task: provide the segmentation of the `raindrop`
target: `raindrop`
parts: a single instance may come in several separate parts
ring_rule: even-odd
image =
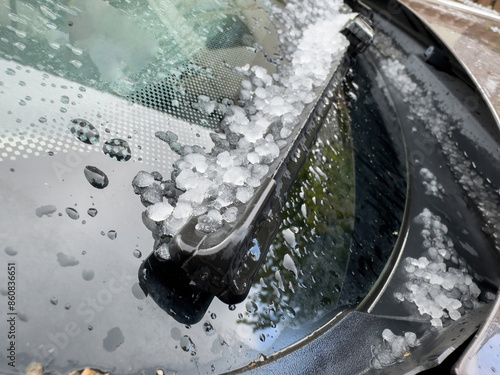
[[[71,219],[75,220],[79,219],[80,215],[79,214],[74,208],[68,207],[65,210],[68,215]]]
[[[19,81],[18,83],[19,85],[24,87],[25,85],[26,87],[26,82],[22,81]]]
[[[22,51],[26,48],[26,44],[25,46],[24,44],[20,42],[17,42],[12,44],[17,48]]]
[[[46,123],[47,121],[47,119],[45,117],[41,117],[37,120],[41,123]]]
[[[53,151],[49,151],[46,153],[50,156],[54,156],[54,152]]]
[[[60,101],[64,104],[68,104],[69,102],[69,97],[64,95],[62,95]]]
[[[68,126],[68,128],[71,132],[74,135],[81,141],[87,144],[95,144],[99,143],[100,139],[99,133],[97,129],[89,122],[83,119],[73,119]]]
[[[84,170],[84,172],[85,176],[91,185],[96,188],[101,189],[105,188],[108,184],[109,182],[108,178],[104,172],[93,166],[86,166]]]
[[[79,264],[79,261],[74,257],[70,255],[65,254],[60,252],[60,253],[57,254],[57,260],[61,267],[66,267],[75,266]]]
[[[66,113],[67,111],[67,109],[63,107],[61,107],[60,110],[61,113]]]
[[[56,297],[52,297],[50,300],[50,301],[53,305],[57,305],[58,303],[58,299]]]
[[[146,294],[144,292],[141,288],[139,284],[140,283],[135,283],[132,287],[132,293],[134,296],[136,298],[140,300],[146,298]]]
[[[70,63],[77,68],[81,68],[83,64],[79,60],[73,59],[75,60],[70,60]]]
[[[84,269],[82,272],[82,276],[85,281],[90,281],[94,278],[95,274],[93,270],[89,269]]]
[[[117,232],[114,230],[109,230],[107,234],[108,238],[111,238],[109,239],[113,240],[117,238]]]
[[[212,319],[216,319],[216,317],[217,317],[215,313],[211,313],[211,315],[210,315]]]
[[[180,340],[180,345],[183,351],[184,350],[186,352],[193,350],[195,347],[194,343],[192,341],[189,336],[185,335]]]
[[[45,215],[50,217],[57,209],[56,206],[52,205],[45,205],[47,206],[42,206],[38,208],[37,208],[35,212],[38,217],[41,217]]]
[[[14,168],[10,168],[11,173],[12,172],[15,172],[15,169]]]
[[[288,306],[289,307],[285,307],[284,309],[288,315],[292,318],[294,318],[296,314],[293,308],[292,308]]]
[[[24,106],[26,105],[26,102],[23,100],[19,100],[19,105]]]
[[[18,253],[17,252],[14,248],[10,247],[6,247],[5,249],[5,253],[10,256],[14,256]]]
[[[257,311],[258,309],[258,307],[254,301],[248,301],[245,306],[247,311],[250,313],[253,313]]]
[[[70,304],[66,304],[65,307],[66,310],[68,310],[72,307],[71,306]]]
[[[97,209],[93,208],[89,208],[87,211],[88,215],[92,217],[95,217],[97,215],[98,211]]]
[[[203,328],[206,334],[209,335],[213,334],[215,331],[212,325],[209,321],[207,321],[203,324]]]
[[[12,76],[16,74],[15,70],[11,69],[12,68],[7,68],[5,71],[6,74]]]
[[[128,161],[131,157],[131,150],[127,142],[123,140],[119,139],[112,139],[104,143],[103,152],[108,156],[118,161]]]
[[[89,331],[92,331],[93,330],[93,326],[91,325],[89,325],[88,328]]]
[[[140,250],[136,249],[133,252],[134,257],[139,258],[141,258],[142,254]]]
[[[241,313],[238,314],[238,319],[243,319],[243,314]]]
[[[86,91],[85,87],[81,86],[80,85],[79,90],[82,92],[86,92]]]
[[[125,340],[125,338],[122,332],[119,327],[115,327],[108,331],[107,335],[103,340],[103,346],[106,351],[111,352],[116,350]]]
[[[260,334],[259,337],[260,341],[265,342],[266,339],[264,334]]]
[[[228,306],[228,307],[230,311],[234,311],[236,309],[236,305],[232,304]]]

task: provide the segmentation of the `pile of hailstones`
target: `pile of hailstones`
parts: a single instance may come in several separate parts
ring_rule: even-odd
[[[478,298],[482,291],[473,280],[473,275],[478,278],[465,260],[458,255],[451,240],[446,234],[448,230],[447,226],[441,222],[441,218],[431,213],[427,208],[417,216],[416,222],[425,226],[421,233],[424,240],[423,244],[426,249],[426,255],[416,259],[409,257],[404,260],[404,267],[408,281],[404,284],[406,291],[394,293],[394,297],[401,301],[407,301],[416,305],[420,314],[430,316],[432,325],[438,328],[442,327],[446,318],[457,320],[468,310],[476,309],[481,303]],[[494,298],[491,292],[485,292],[486,299]],[[447,266],[446,262],[450,263],[454,266]]]

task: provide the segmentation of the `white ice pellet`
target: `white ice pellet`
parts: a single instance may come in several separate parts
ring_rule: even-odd
[[[472,309],[480,305],[478,298],[481,291],[469,273],[465,260],[459,256],[453,246],[453,242],[447,236],[448,229],[439,216],[432,214],[429,209],[425,209],[414,221],[424,227],[421,232],[423,240],[423,246],[427,251],[427,255],[416,259],[409,257],[404,260],[404,267],[408,280],[405,284],[406,292],[398,292],[393,295],[400,301],[405,300],[416,305],[420,314],[430,316],[431,324],[439,329],[443,326],[443,322],[448,317],[453,320],[459,319],[462,314],[462,310]],[[446,265],[453,257],[457,258],[455,264],[460,264],[460,269]]]
[[[237,207],[233,207],[235,206],[228,208],[222,215],[223,220],[224,220],[229,223],[235,222],[237,218],[238,212],[238,211]]]
[[[199,95],[193,107],[207,116],[215,112],[223,114],[222,128],[224,133],[213,134],[212,139],[216,147],[209,152],[197,150],[193,147],[181,145],[176,135],[170,132],[158,132],[158,137],[168,143],[174,151],[183,155],[176,165],[175,185],[182,192],[176,199],[183,204],[172,212],[173,216],[165,219],[169,226],[182,226],[180,222],[192,215],[199,216],[197,228],[208,233],[217,229],[222,225],[218,218],[210,214],[214,208],[223,212],[228,222],[234,222],[234,215],[243,210],[231,210],[235,204],[249,203],[255,192],[269,172],[269,167],[280,155],[281,150],[289,144],[288,139],[301,119],[307,105],[316,99],[315,87],[323,86],[331,73],[339,63],[349,43],[339,31],[354,14],[342,14],[341,3],[336,1],[317,1],[313,4],[290,0],[284,9],[273,6],[273,13],[279,20],[278,36],[285,52],[283,57],[290,63],[277,66],[276,72],[268,72],[263,66],[247,64],[236,69],[243,77],[238,105],[227,99],[218,102],[205,95]],[[136,175],[134,186],[136,192],[142,192],[139,188],[146,187],[153,183],[148,175]],[[224,184],[232,186],[232,191],[221,189]]]
[[[155,182],[154,177],[149,173],[142,171],[140,171],[134,178],[132,182],[133,185],[140,188],[141,188],[147,187]]]
[[[236,199],[237,199],[242,203],[246,203],[253,197],[254,189],[248,186],[245,186],[237,188],[236,195]]]
[[[173,211],[173,207],[167,202],[159,202],[147,207],[146,212],[146,216],[152,220],[158,222],[167,219],[172,212]]]
[[[384,329],[382,333],[382,338],[390,344],[392,343],[396,336],[390,329]]]

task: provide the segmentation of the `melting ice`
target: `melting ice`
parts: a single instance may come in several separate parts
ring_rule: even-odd
[[[146,216],[160,224],[163,235],[173,236],[180,227],[192,216],[198,216],[197,230],[208,233],[216,231],[224,225],[236,221],[242,204],[249,202],[269,172],[271,164],[279,157],[281,149],[286,146],[300,116],[308,104],[316,99],[314,88],[325,84],[330,72],[335,68],[348,45],[347,39],[339,32],[352,15],[339,13],[343,2],[337,1],[290,1],[285,9],[273,8],[273,13],[284,27],[278,32],[286,60],[291,64],[278,66],[278,73],[271,75],[264,67],[246,65],[236,69],[243,77],[240,96],[241,107],[226,99],[219,103],[201,94],[191,106],[207,115],[217,111],[225,115],[221,125],[223,132],[211,135],[215,147],[208,153],[196,146],[181,145],[173,132],[157,132],[156,136],[168,143],[172,150],[181,156],[174,166],[173,181],[155,180],[152,173],[140,172],[133,181],[134,191],[141,195],[141,200],[147,207]],[[165,186],[174,184],[176,193],[167,204]],[[144,197],[152,191],[158,192],[154,203]],[[291,262],[286,259],[290,269],[296,272]]]

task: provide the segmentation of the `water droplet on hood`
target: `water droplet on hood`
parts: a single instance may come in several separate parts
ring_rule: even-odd
[[[131,157],[131,151],[130,147],[126,141],[119,139],[112,139],[104,143],[103,152],[108,156],[118,161],[124,162],[129,160]]]
[[[92,217],[95,217],[96,216],[98,212],[97,209],[93,208],[89,208],[87,211],[88,215]]]
[[[83,119],[74,119],[68,124],[68,128],[74,136],[84,143],[89,144],[97,144],[100,140],[100,136],[98,130],[89,122]]]
[[[56,297],[52,297],[50,300],[50,301],[53,305],[57,305],[58,303],[58,299]]]
[[[117,232],[113,230],[109,230],[107,234],[108,238],[111,238],[109,239],[113,240],[117,238]]]
[[[96,188],[101,189],[105,188],[108,184],[109,182],[108,178],[104,172],[103,172],[99,169],[93,166],[86,166],[84,170],[84,172],[85,176],[91,185]]]

